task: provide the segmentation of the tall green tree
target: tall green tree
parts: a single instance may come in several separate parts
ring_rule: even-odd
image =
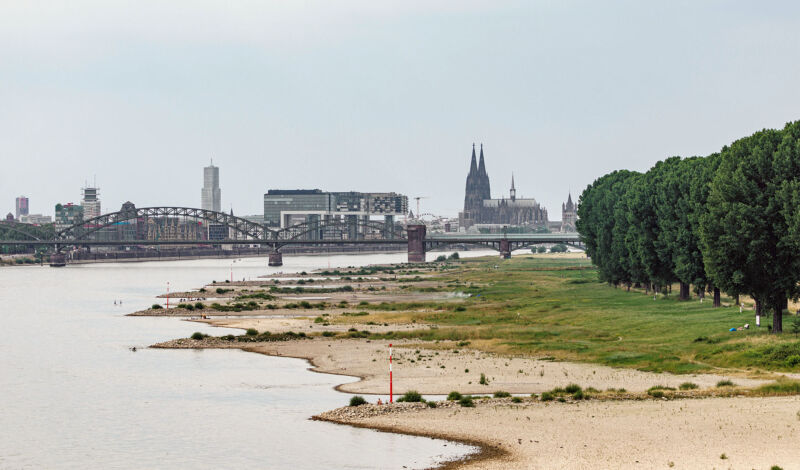
[[[706,270],[717,286],[730,293],[748,293],[760,304],[774,310],[772,332],[782,333],[782,312],[787,298],[796,296],[798,279],[798,254],[789,234],[789,223],[785,214],[786,199],[792,194],[781,165],[785,159],[778,151],[782,144],[784,131],[763,130],[749,137],[741,139],[722,150],[720,165],[712,181],[707,205],[708,211],[702,216],[701,237]]]

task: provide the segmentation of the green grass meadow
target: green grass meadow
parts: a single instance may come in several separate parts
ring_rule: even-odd
[[[596,272],[587,259],[553,256],[516,256],[510,260],[486,259],[462,260],[460,269],[439,273],[441,281],[473,295],[463,303],[427,303],[375,305],[376,309],[397,311],[395,319],[435,323],[436,328],[383,335],[387,337],[466,341],[473,347],[498,353],[551,356],[555,359],[584,361],[643,370],[689,373],[719,368],[759,371],[800,371],[800,341],[788,331],[779,337],[769,335],[766,326],[771,319],[762,319],[762,328],[756,328],[753,310],[746,310],[740,314],[738,307],[728,306],[713,309],[710,297],[701,303],[696,297],[689,301],[677,301],[677,294],[653,297],[640,290],[618,289],[598,281]],[[729,332],[730,327],[740,327],[746,323],[752,325],[750,330]],[[783,320],[790,326],[795,317],[790,315]],[[723,304],[732,304],[731,300],[723,297]]]

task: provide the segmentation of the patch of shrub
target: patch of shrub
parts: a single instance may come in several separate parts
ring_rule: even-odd
[[[495,398],[506,398],[511,396],[510,393],[503,391],[497,391],[493,394]]]
[[[565,393],[574,394],[582,391],[582,388],[578,385],[573,383],[568,385],[564,388]]]
[[[411,390],[407,392],[396,401],[401,402],[422,402],[423,400],[422,396],[415,390]]]
[[[216,293],[219,294],[224,294],[232,291],[234,289],[218,288],[220,287],[216,288]]]
[[[207,337],[209,335],[206,335],[200,332],[195,332],[191,335],[191,339],[196,340],[201,340]]]
[[[151,307],[151,309],[158,310],[164,308],[159,304],[153,304]]]
[[[579,390],[573,394],[573,399],[578,400],[586,399],[587,398],[583,391],[581,390]]]
[[[454,311],[461,312],[466,311],[466,307],[462,305],[461,305],[454,307]]]
[[[486,377],[484,373],[481,373],[480,375],[479,384],[483,385],[487,385],[489,384],[489,380]]]
[[[427,404],[429,408],[436,408],[437,406],[436,402],[430,401],[428,401]]]
[[[732,387],[736,385],[730,380],[729,380],[725,379],[727,380],[722,380],[716,383],[717,387]]]
[[[332,331],[324,331],[322,334],[322,336],[327,337],[331,337],[336,336],[336,333]]]
[[[649,390],[648,389],[647,394],[655,398],[661,398],[665,395],[664,394],[662,390]]]
[[[551,401],[554,399],[554,395],[550,392],[543,392],[540,397],[540,400],[543,401]]]
[[[449,401],[457,401],[461,399],[462,398],[462,394],[461,394],[457,391],[452,391],[448,394],[447,399]]]
[[[511,401],[514,403],[521,403],[523,401],[521,397],[512,397]]]
[[[351,397],[349,404],[349,406],[354,407],[360,406],[365,404],[368,402],[361,396],[356,395],[356,396]]]
[[[250,328],[246,330],[246,335],[249,336],[254,336],[258,335],[258,331],[257,330],[253,328]]]
[[[463,396],[459,401],[460,406],[465,407],[473,407],[475,406],[473,400],[471,396]]]
[[[194,305],[195,309],[200,310],[202,310],[204,308],[204,304],[201,302],[196,302]]]
[[[682,390],[688,390],[697,389],[698,385],[691,382],[685,382],[681,384],[680,383],[679,389]]]

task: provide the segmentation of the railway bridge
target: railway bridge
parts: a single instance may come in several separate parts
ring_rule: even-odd
[[[532,234],[478,234],[446,233],[428,234],[424,224],[404,226],[390,222],[331,218],[316,220],[287,227],[275,228],[225,213],[201,209],[181,207],[149,207],[145,208],[131,208],[103,215],[43,234],[40,228],[24,224],[4,222],[0,223],[0,246],[20,246],[47,247],[52,249],[51,266],[63,266],[65,262],[64,250],[79,247],[112,246],[140,247],[145,246],[252,245],[270,248],[269,265],[282,266],[281,248],[288,245],[328,247],[350,245],[388,245],[408,248],[408,262],[424,262],[426,252],[454,246],[478,245],[496,249],[504,259],[510,257],[512,251],[534,245],[560,243],[577,247],[582,247],[578,233]],[[161,230],[164,225],[178,227],[177,221],[184,227],[196,227],[191,231],[178,235]]]

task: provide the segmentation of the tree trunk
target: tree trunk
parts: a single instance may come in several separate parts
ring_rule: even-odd
[[[631,284],[632,283],[628,282],[626,284],[627,291],[630,292],[631,288]]]
[[[684,301],[689,300],[690,295],[689,290],[690,290],[690,286],[688,283],[680,282],[679,300],[680,300]]]
[[[633,287],[637,289],[642,288],[641,283],[637,282],[636,282]]]
[[[714,287],[713,292],[713,307],[720,307],[721,305],[721,300],[720,289],[716,287]]]
[[[772,334],[778,334],[782,333],[782,317],[784,306],[784,304],[788,302],[786,300],[782,300],[777,302],[774,308],[774,316],[772,326]]]
[[[647,281],[644,285],[645,290],[645,294],[648,295],[649,295],[650,289],[650,283],[648,282]]]
[[[735,297],[735,303],[738,307],[739,306],[741,302],[740,301],[740,297],[738,293]]]

